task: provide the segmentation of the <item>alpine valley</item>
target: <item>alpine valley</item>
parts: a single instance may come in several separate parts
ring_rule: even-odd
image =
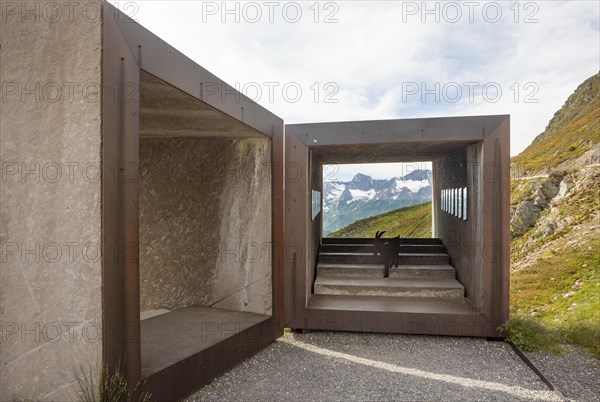
[[[390,179],[374,179],[367,175],[358,173],[349,181],[339,181],[333,180],[324,182],[323,214],[323,235],[325,236],[358,220],[381,214],[400,208],[431,201],[432,185],[432,171],[419,169],[402,176],[394,177]]]

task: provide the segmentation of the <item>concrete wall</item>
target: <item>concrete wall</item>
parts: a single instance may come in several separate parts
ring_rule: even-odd
[[[142,311],[161,308],[174,309],[192,305],[209,306],[233,310],[268,314],[272,312],[271,265],[271,154],[270,139],[250,138],[245,139],[180,137],[176,138],[140,138],[140,298]]]
[[[481,193],[482,173],[482,143],[476,143],[447,156],[438,159],[433,162],[434,176],[433,196],[434,200],[434,236],[442,239],[447,249],[452,264],[457,272],[457,278],[465,288],[466,297],[478,308],[482,308],[483,302],[482,295],[483,290],[482,275],[483,271],[482,252],[484,246],[482,230],[482,197]],[[441,190],[468,187],[467,208],[467,220],[455,216],[449,213],[441,211]]]
[[[43,2],[2,2],[0,20],[0,80],[2,84],[0,111],[0,155],[2,170],[0,197],[0,238],[2,253],[0,268],[0,316],[2,336],[0,348],[0,399],[59,400],[76,399],[78,385],[73,383],[75,371],[94,371],[101,362],[102,350],[101,263],[100,246],[101,220],[101,183],[100,178],[101,144],[101,107],[99,86],[101,75],[101,35],[99,3],[89,1],[84,19],[83,4],[75,4],[70,16],[68,8],[45,8]]]

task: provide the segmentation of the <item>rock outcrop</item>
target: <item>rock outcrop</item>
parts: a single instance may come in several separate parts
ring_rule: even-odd
[[[562,175],[553,173],[544,178],[534,180],[529,193],[522,196],[522,201],[514,208],[511,220],[511,234],[513,238],[521,236],[538,223],[541,216],[542,211],[548,208],[552,200],[559,194],[562,183]],[[553,224],[548,223],[549,227],[543,232],[553,232],[551,228]],[[521,180],[528,180],[528,178],[521,178]]]

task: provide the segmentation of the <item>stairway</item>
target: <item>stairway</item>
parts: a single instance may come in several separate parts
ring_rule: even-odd
[[[384,278],[384,268],[381,256],[373,256],[373,239],[339,239],[325,238],[320,248],[314,290],[314,295],[322,296],[326,295],[368,297],[402,298],[402,300],[415,299],[426,301],[462,301],[464,297],[464,288],[456,279],[455,269],[451,265],[442,240],[433,238],[401,239],[398,267],[391,267],[389,278]]]

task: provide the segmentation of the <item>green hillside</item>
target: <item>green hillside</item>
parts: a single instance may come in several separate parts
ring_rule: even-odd
[[[512,158],[513,171],[520,176],[553,169],[570,160],[576,159],[600,143],[600,72],[583,82],[567,100],[561,109],[557,111],[544,131],[520,154]]]
[[[398,236],[407,238],[411,237],[428,238],[432,236],[431,230],[432,226],[431,213],[431,202],[428,202],[398,209],[379,215],[357,221],[335,232],[330,233],[327,237],[336,238],[368,238],[373,237],[376,231],[386,230],[385,237],[393,237]]]
[[[549,123],[545,131],[537,137],[529,147],[512,159],[513,175],[511,182],[511,320],[508,328],[510,337],[525,350],[559,350],[561,342],[579,345],[600,359],[600,165],[600,74],[596,74],[579,86]]]

